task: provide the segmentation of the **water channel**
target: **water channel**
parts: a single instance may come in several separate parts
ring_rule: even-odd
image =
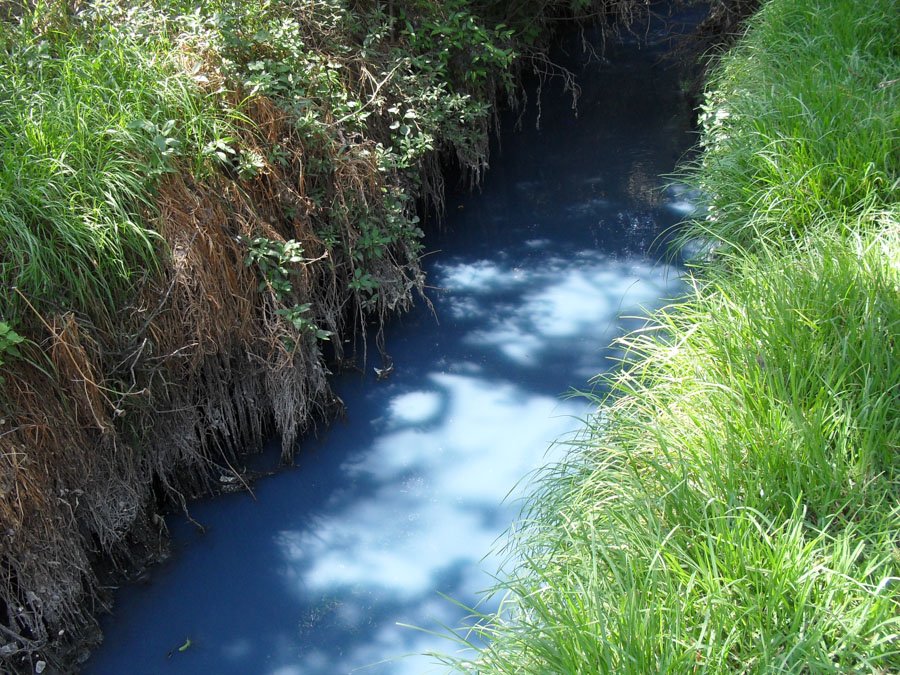
[[[170,517],[174,555],[151,572],[148,582],[120,589],[113,614],[102,621],[106,640],[85,666],[86,673],[258,673],[268,675],[333,675],[363,668],[362,673],[426,673],[439,668],[429,656],[397,657],[431,650],[452,651],[455,645],[398,623],[439,630],[438,622],[458,627],[467,613],[437,593],[473,606],[490,583],[499,561],[488,553],[518,513],[522,477],[563,451],[550,445],[577,429],[586,404],[562,395],[615,365],[610,340],[641,322],[628,319],[679,291],[678,269],[665,263],[665,246],[650,246],[692,207],[676,189],[662,192],[660,174],[670,172],[692,142],[691,115],[676,72],[659,61],[666,47],[662,32],[653,30],[643,48],[631,37],[608,49],[604,63],[582,56],[577,34],[569,41],[570,63],[581,63],[578,116],[558,87],[545,86],[540,130],[534,129],[534,107],[525,116],[523,130],[513,130],[515,117],[506,118],[482,191],[449,195],[445,229],[430,236],[427,269],[436,316],[422,306],[390,325],[386,344],[396,372],[384,382],[352,373],[335,378],[335,388],[348,406],[348,420],[302,443],[295,465],[255,484],[255,497],[239,493],[191,505],[192,516],[208,528],[202,536],[180,515]],[[276,462],[274,449],[263,461]]]

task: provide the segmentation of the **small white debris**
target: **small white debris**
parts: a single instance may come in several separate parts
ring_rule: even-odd
[[[39,674],[43,672],[46,667],[46,662],[42,660],[40,660],[36,662],[35,667],[35,672]]]

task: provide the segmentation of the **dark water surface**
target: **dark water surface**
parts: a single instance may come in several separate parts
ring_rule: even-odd
[[[88,673],[260,673],[270,675],[333,675],[429,648],[452,652],[454,645],[397,623],[437,629],[436,621],[457,627],[466,613],[437,593],[474,605],[499,563],[486,555],[517,514],[518,480],[563,451],[548,446],[578,428],[586,403],[560,397],[571,387],[586,387],[588,379],[612,366],[609,341],[637,323],[621,316],[634,315],[679,291],[678,270],[662,263],[664,251],[647,254],[653,241],[692,207],[673,190],[661,194],[659,174],[671,171],[691,142],[690,115],[675,73],[658,63],[662,45],[638,49],[632,40],[607,53],[608,64],[591,63],[584,68],[578,118],[558,88],[545,87],[541,132],[534,129],[534,113],[525,116],[525,131],[515,132],[510,118],[481,193],[449,197],[445,233],[429,241],[428,271],[437,318],[422,307],[392,324],[386,338],[397,369],[387,382],[352,374],[336,378],[335,388],[348,406],[348,421],[303,444],[295,465],[255,485],[256,501],[244,493],[193,504],[190,511],[209,531],[201,536],[179,515],[169,519],[174,541],[172,559],[153,570],[149,583],[120,590],[113,615],[103,621],[107,640],[86,665]],[[437,668],[431,658],[420,656],[365,668],[362,673],[424,673]]]

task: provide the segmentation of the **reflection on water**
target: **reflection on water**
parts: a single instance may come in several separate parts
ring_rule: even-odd
[[[692,207],[684,190],[659,191],[656,175],[668,171],[691,141],[688,116],[673,74],[660,71],[654,50],[613,53],[607,71],[586,70],[579,118],[572,117],[567,100],[544,101],[544,130],[507,134],[481,195],[452,198],[446,233],[428,243],[443,252],[429,258],[437,318],[422,308],[396,322],[386,335],[396,371],[385,383],[350,375],[337,378],[336,387],[348,406],[348,422],[303,445],[294,467],[256,485],[256,497],[233,495],[192,506],[192,515],[210,529],[200,536],[180,517],[172,517],[175,556],[154,572],[148,585],[121,590],[114,615],[105,621],[106,644],[86,666],[91,673],[258,673],[285,675],[345,673],[406,654],[455,648],[435,637],[397,624],[458,626],[466,613],[438,593],[474,605],[499,562],[486,554],[515,517],[520,479],[560,451],[548,446],[576,429],[587,404],[559,396],[613,365],[610,340],[641,322],[630,317],[678,292],[677,272],[646,253],[662,232]],[[437,667],[429,657],[419,656],[374,665],[363,673],[424,673]]]
[[[597,251],[585,250],[568,257],[556,256],[545,243],[541,266],[533,269],[509,268],[498,262],[479,261],[468,265],[437,265],[437,270],[457,293],[448,300],[450,315],[459,320],[468,319],[472,326],[462,340],[466,345],[495,347],[495,357],[513,362],[516,366],[537,369],[562,368],[575,373],[577,382],[584,382],[604,367],[597,357],[597,344],[607,344],[620,332],[623,309],[632,314],[640,313],[641,306],[651,306],[671,293],[668,267],[635,260],[617,260]]]
[[[275,538],[284,561],[280,574],[301,603],[311,597],[333,597],[332,621],[352,630],[369,622],[377,604],[391,608],[380,618],[371,635],[348,646],[344,654],[314,646],[301,655],[297,672],[341,672],[407,651],[413,652],[435,646],[427,635],[395,626],[398,621],[434,628],[433,618],[456,624],[460,613],[434,591],[470,596],[487,583],[477,564],[509,522],[510,511],[500,505],[512,485],[539,462],[550,441],[573,426],[568,417],[577,407],[560,405],[555,397],[526,392],[506,381],[494,379],[470,363],[467,375],[434,371],[413,380],[422,388],[412,389],[398,381],[378,395],[384,399],[383,416],[371,422],[371,445],[344,460],[341,472],[357,489],[332,493],[312,527],[281,529]],[[388,672],[422,672],[422,664],[409,660],[392,664]]]

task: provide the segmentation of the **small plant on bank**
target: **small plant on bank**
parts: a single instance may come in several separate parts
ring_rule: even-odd
[[[270,289],[279,303],[284,303],[294,290],[290,277],[298,272],[291,266],[311,262],[304,255],[301,243],[292,240],[281,242],[262,237],[255,237],[249,244],[249,251],[244,265],[257,264],[264,278],[257,287],[259,291]],[[304,303],[276,309],[275,313],[282,318],[300,334],[309,334],[320,340],[328,340],[333,333],[318,327],[308,315],[312,308],[312,303]],[[292,342],[286,345],[289,350],[293,350],[296,343]]]
[[[26,339],[15,332],[8,323],[4,321],[0,321],[0,369],[4,364],[5,359],[19,356],[19,350],[18,346]],[[3,381],[3,377],[0,374],[0,385]]]
[[[290,277],[297,272],[290,266],[310,261],[305,257],[302,245],[294,240],[282,241],[273,240],[265,237],[256,237],[248,243],[249,251],[244,265],[256,264],[264,277],[257,289],[261,291],[270,287],[279,303],[294,291]]]
[[[295,305],[289,308],[283,308],[276,310],[276,314],[283,317],[294,326],[298,333],[308,333],[320,340],[329,340],[333,333],[319,328],[313,321],[304,315],[310,311],[311,307],[311,303],[305,303],[301,305]]]

